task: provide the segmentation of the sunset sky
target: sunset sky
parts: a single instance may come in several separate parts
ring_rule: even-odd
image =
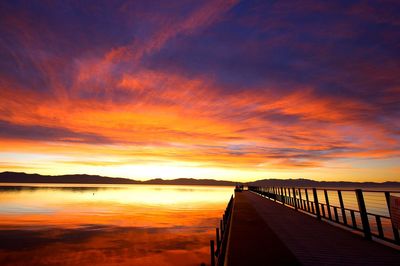
[[[400,1],[202,1],[11,1],[0,2],[0,171],[14,171],[45,174],[96,174],[140,179],[185,177],[245,181],[266,178],[308,178],[318,180],[377,181],[400,180]]]

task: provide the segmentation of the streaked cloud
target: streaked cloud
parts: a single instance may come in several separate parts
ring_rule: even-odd
[[[37,3],[6,1],[1,4],[0,75],[0,164],[2,169],[24,167],[21,161],[7,159],[2,153],[25,153],[46,154],[52,158],[32,166],[32,171],[51,173],[80,172],[113,174],[139,178],[149,178],[144,172],[153,168],[173,169],[182,176],[218,178],[225,170],[225,176],[243,180],[259,177],[306,177],[336,179],[382,180],[399,178],[392,164],[376,166],[383,173],[379,176],[366,173],[358,162],[364,159],[365,165],[380,160],[398,161],[400,157],[400,105],[399,52],[400,24],[397,15],[400,7],[396,2],[364,3],[356,1],[339,1],[334,3],[309,1],[299,4],[295,1],[264,2],[210,1],[195,3],[187,1],[159,5],[128,1],[102,2],[96,8],[82,3]],[[139,174],[125,169],[139,169]],[[335,169],[348,169],[347,173]]]

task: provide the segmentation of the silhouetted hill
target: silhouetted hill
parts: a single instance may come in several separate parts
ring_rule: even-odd
[[[141,181],[124,178],[117,178],[107,177],[95,175],[78,175],[66,175],[54,176],[34,174],[29,174],[17,172],[2,172],[0,175],[0,183],[54,183],[77,184],[149,184],[172,185],[202,185],[225,186],[234,186],[237,182],[206,179],[199,179],[183,178],[170,180],[156,179],[149,180],[145,181]]]
[[[158,184],[179,185],[209,185],[228,186],[233,186],[237,183],[232,181],[227,181],[208,179],[200,179],[184,178],[180,178],[178,179],[168,180],[158,179],[154,179],[141,182],[144,184]]]
[[[198,185],[221,186],[233,186],[238,182],[217,180],[211,179],[202,179],[182,178],[170,180],[158,179],[153,179],[145,181],[141,181],[124,178],[116,178],[93,175],[66,175],[54,176],[34,174],[29,174],[17,172],[2,172],[0,175],[0,183],[54,183],[77,184],[147,184],[170,185]],[[345,187],[349,188],[358,187],[400,187],[400,182],[385,182],[381,183],[371,182],[358,182],[336,181],[317,181],[306,179],[264,179],[246,183],[246,185],[253,186],[271,186],[294,187]]]
[[[395,182],[389,181],[380,183],[374,182],[359,182],[337,181],[317,181],[306,179],[284,179],[286,180],[278,179],[265,179],[263,180],[259,180],[252,182],[247,183],[250,186],[263,186],[298,187],[345,187],[349,188],[360,187],[400,187],[400,182]]]
[[[123,178],[114,178],[106,177],[95,175],[84,175],[86,174],[51,176],[48,175],[30,174],[15,172],[4,172],[0,174],[0,183],[75,183],[98,184],[138,184],[142,182],[134,180]]]

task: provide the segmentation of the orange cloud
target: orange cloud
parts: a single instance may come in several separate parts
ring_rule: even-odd
[[[199,173],[197,177],[214,177],[224,171],[227,179],[231,175],[240,180],[285,170],[287,174],[316,174],[334,176],[330,169],[343,164],[342,160],[398,159],[400,155],[398,124],[395,107],[399,93],[398,85],[388,82],[396,77],[397,69],[389,64],[380,67],[364,58],[342,67],[355,79],[348,80],[333,72],[332,77],[318,76],[315,82],[300,82],[296,73],[307,66],[307,60],[289,60],[287,69],[270,68],[264,73],[261,69],[266,60],[257,61],[261,54],[258,49],[268,43],[268,50],[276,39],[281,47],[291,40],[291,36],[278,34],[259,42],[246,30],[248,25],[257,28],[258,18],[238,20],[233,34],[247,33],[249,38],[237,48],[237,39],[222,38],[224,23],[234,16],[236,1],[210,1],[178,16],[154,16],[129,9],[129,2],[117,10],[123,18],[119,25],[137,30],[112,43],[97,30],[92,44],[89,37],[79,36],[82,42],[72,42],[67,38],[61,38],[54,29],[21,12],[4,17],[10,39],[15,40],[17,48],[4,45],[13,65],[12,71],[2,71],[0,78],[0,164],[3,169],[24,167],[27,158],[31,158],[32,169],[54,173],[85,171],[100,173],[104,170],[133,177],[143,177],[142,173],[151,168],[172,169],[181,175]],[[206,45],[216,45],[215,52],[202,45],[199,54],[189,60],[190,71],[174,65],[179,55],[158,64],[148,58],[162,55],[169,58],[169,46],[181,40],[182,55],[187,42],[194,46],[192,38],[200,36],[210,42]],[[344,86],[364,85],[364,78],[375,74],[381,78],[370,82],[378,88],[387,83],[380,94],[357,91],[362,97],[331,92],[330,84],[336,82]],[[312,50],[327,61],[332,59],[329,55],[330,47],[317,47],[306,42],[291,47],[303,53]],[[271,23],[263,32],[282,27],[296,28],[297,25],[271,17],[266,20]],[[213,74],[204,70],[197,73],[202,57],[216,57],[213,64],[206,65],[212,69],[220,69]],[[296,7],[295,12],[315,11],[326,12],[331,9],[323,5],[314,10],[314,5]],[[262,73],[257,82],[248,77],[247,64],[252,72]],[[237,65],[242,71],[237,85],[233,71]],[[289,82],[272,77],[281,72],[288,76]],[[147,22],[146,26],[137,28],[135,18]],[[351,29],[340,37],[350,38],[353,33]],[[132,171],[131,165],[142,171],[140,175]],[[320,39],[327,36],[313,28]],[[274,12],[282,11],[282,6],[274,5]],[[332,24],[330,28],[341,28],[342,24]],[[36,34],[43,28],[43,35]],[[67,31],[73,36],[78,33]],[[201,168],[209,170],[200,173]]]

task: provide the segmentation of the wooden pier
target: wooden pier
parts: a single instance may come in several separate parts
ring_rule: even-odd
[[[240,265],[371,265],[400,265],[400,251],[395,249],[367,239],[366,238],[325,222],[261,196],[251,191],[235,192],[229,228],[224,264],[229,266]]]

